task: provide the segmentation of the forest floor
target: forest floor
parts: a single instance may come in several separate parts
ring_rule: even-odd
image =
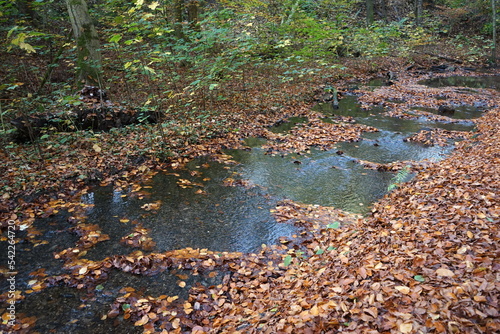
[[[71,214],[69,222],[79,239],[75,246],[53,254],[62,264],[60,275],[47,275],[42,268],[32,273],[28,289],[15,291],[15,300],[20,303],[29,295],[56,286],[66,286],[93,291],[105,280],[112,268],[142,275],[153,274],[173,268],[182,268],[197,272],[223,272],[224,276],[220,285],[191,287],[187,301],[173,296],[151,296],[127,286],[103,314],[100,320],[126,322],[147,332],[185,333],[319,333],[324,332],[373,333],[492,333],[500,332],[499,302],[500,290],[499,234],[500,208],[500,100],[498,91],[477,89],[481,94],[469,94],[456,88],[429,88],[416,83],[430,74],[400,70],[395,84],[370,91],[358,91],[362,105],[384,105],[392,117],[419,117],[409,112],[414,106],[437,107],[445,103],[480,103],[492,109],[476,120],[477,131],[458,142],[452,154],[440,162],[413,166],[417,177],[393,190],[373,207],[371,215],[364,218],[331,208],[284,201],[272,212],[278,221],[295,224],[302,233],[277,245],[267,246],[255,254],[223,253],[189,248],[161,253],[149,253],[146,246],[153,238],[140,229],[130,241],[139,249],[126,256],[115,255],[96,262],[85,258],[86,251],[107,238],[96,226],[85,223],[85,205],[79,200],[92,182],[137,191],[139,184],[165,168],[180,168],[193,157],[209,154],[221,163],[228,160],[222,148],[243,148],[242,138],[252,136],[277,139],[266,129],[280,120],[292,116],[305,116],[312,120],[308,129],[287,139],[279,138],[271,149],[277,152],[297,152],[316,146],[346,140],[358,140],[361,132],[370,130],[341,118],[335,126],[315,122],[321,115],[311,110],[308,103],[296,101],[272,113],[238,113],[226,114],[234,129],[219,137],[190,144],[184,137],[170,139],[177,147],[168,163],[134,154],[151,143],[141,128],[115,133],[64,135],[43,149],[44,160],[37,159],[30,144],[0,150],[3,192],[0,204],[3,231],[14,225],[23,231],[23,238],[4,233],[1,240],[37,244],[39,233],[33,226],[36,219],[51,217],[64,210]],[[13,326],[9,326],[9,315],[5,305],[2,311],[2,330],[27,333],[35,331],[37,319],[28,314],[18,315]],[[454,133],[437,131],[416,136],[414,140],[434,145],[453,137]],[[437,76],[478,74],[457,69]],[[367,168],[400,169],[398,165],[370,165],[367,161]],[[6,291],[0,297],[4,303],[13,299]],[[8,278],[12,270],[4,266],[1,273]]]

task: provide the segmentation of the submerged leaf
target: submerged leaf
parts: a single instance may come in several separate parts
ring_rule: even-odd
[[[337,229],[340,227],[340,222],[336,222],[338,221],[331,223],[327,225],[328,228]]]
[[[290,265],[290,264],[292,261],[292,257],[291,255],[287,255],[284,259],[284,263],[283,261],[284,266],[286,266]]]

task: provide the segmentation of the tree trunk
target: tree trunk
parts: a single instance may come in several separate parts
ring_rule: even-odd
[[[77,80],[87,85],[92,85],[96,86],[100,82],[102,69],[101,60],[100,45],[96,30],[91,20],[88,9],[87,4],[84,0],[65,0],[67,5],[69,15],[77,45]]]
[[[423,0],[415,0],[415,24],[418,26],[422,25],[421,24],[422,18],[423,4]]]
[[[492,55],[492,62],[495,67],[497,64],[496,60],[497,44],[496,39],[497,41],[496,24],[496,0],[491,0],[492,8],[492,38],[493,42]]]
[[[15,3],[17,8],[20,13],[28,17],[33,25],[33,26],[38,27],[40,24],[40,20],[41,18],[35,10],[33,10],[32,5],[33,0],[16,0]]]
[[[191,28],[195,31],[199,31],[201,30],[199,22],[199,8],[200,4],[198,0],[192,0],[188,2],[187,6],[188,16],[188,20]]]
[[[388,23],[387,10],[387,0],[381,0],[381,11],[382,15],[381,15],[384,21],[384,22]]]
[[[366,20],[367,18],[367,24],[369,25],[373,24],[374,20],[374,0],[366,0],[366,11],[367,15]]]
[[[182,29],[183,16],[184,6],[184,1],[182,0],[175,0],[174,4],[175,10],[175,18],[174,29],[174,33],[177,39],[183,39],[184,35]]]

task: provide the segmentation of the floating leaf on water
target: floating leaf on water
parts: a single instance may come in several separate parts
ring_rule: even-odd
[[[337,229],[340,227],[340,222],[336,222],[338,221],[331,223],[327,225],[328,228]]]
[[[283,261],[284,266],[286,266],[290,265],[291,261],[292,263],[292,259],[291,255],[287,255],[284,259],[284,263]]]
[[[416,275],[413,277],[416,281],[421,282],[425,282],[425,278],[421,275]]]

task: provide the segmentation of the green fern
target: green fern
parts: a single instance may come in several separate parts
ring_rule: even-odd
[[[411,172],[410,167],[411,166],[405,166],[405,167],[398,171],[398,172],[393,178],[387,189],[388,193],[389,192],[393,190],[399,186],[400,184],[404,182],[404,181],[410,173]]]

